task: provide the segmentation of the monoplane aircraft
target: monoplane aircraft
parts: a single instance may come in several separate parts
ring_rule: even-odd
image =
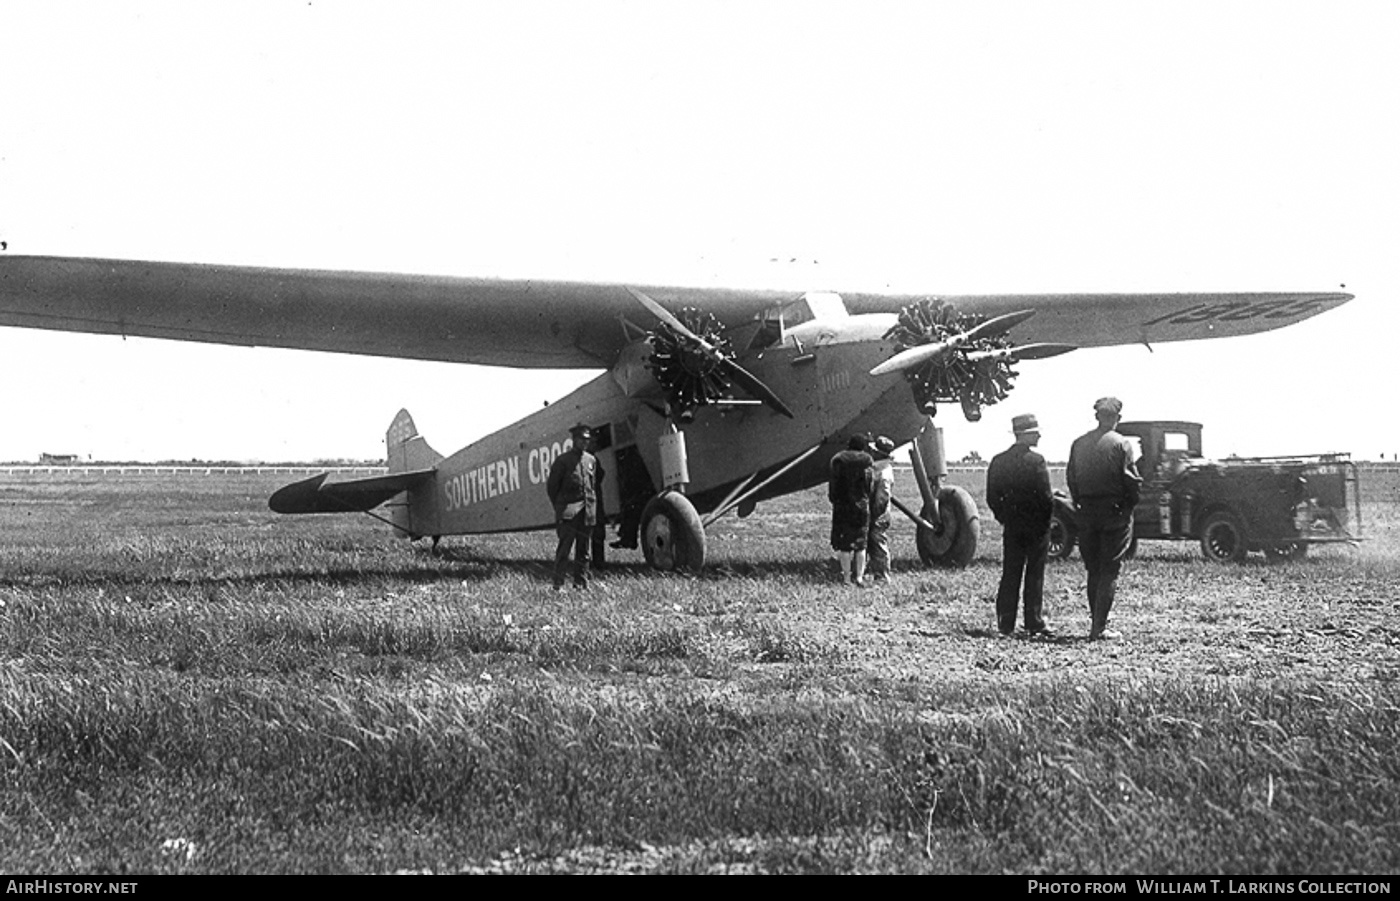
[[[931,418],[939,404],[956,403],[970,421],[1010,391],[1018,364],[1080,348],[1229,337],[1289,326],[1352,299],[1344,293],[1160,294],[945,296],[860,292],[813,292],[338,272],[57,257],[0,256],[0,325],[516,367],[598,369],[602,374],[564,398],[446,457],[430,448],[405,410],[394,417],[386,436],[386,475],[338,481],[322,474],[279,490],[269,502],[278,513],[370,512],[384,505],[384,519],[412,539],[550,528],[555,516],[543,488],[552,459],[565,449],[568,429],[579,422],[592,426],[605,478],[602,505],[609,520],[639,515],[640,545],[647,561],[658,569],[698,569],[705,560],[705,527],[730,511],[747,516],[758,502],[825,482],[830,458],[855,433],[883,434],[910,446],[924,507],[901,507],[918,524],[916,545],[925,564],[966,565],[975,553],[978,524],[975,503],[962,489],[942,485],[941,440]]]

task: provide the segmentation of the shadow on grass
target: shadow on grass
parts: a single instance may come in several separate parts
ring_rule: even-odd
[[[1003,636],[993,628],[977,627],[967,627],[960,630],[968,638],[981,639],[996,643],[1004,643],[1010,646],[1021,644],[1051,646],[1073,646],[1090,644],[1091,640],[1085,633],[1069,633],[1055,629],[1049,634],[1041,633],[1032,635],[1020,629],[1008,636]]]
[[[385,582],[413,585],[430,585],[443,582],[484,582],[504,576],[547,585],[552,581],[554,560],[531,549],[514,548],[506,553],[461,544],[432,546],[425,541],[400,552],[368,552],[347,562],[344,551],[330,546],[324,549],[325,566],[315,563],[320,552],[299,553],[297,562],[290,564],[273,551],[266,555],[275,568],[260,568],[258,556],[239,556],[211,563],[181,549],[166,551],[135,563],[105,553],[94,561],[40,561],[46,565],[19,570],[25,575],[0,575],[0,589],[40,590],[81,587],[121,590],[134,587],[177,586],[187,588],[321,586],[344,587]],[[677,579],[709,583],[776,580],[805,586],[840,588],[840,578],[834,557],[762,560],[713,560],[700,572],[663,573],[650,567],[636,551],[621,557],[611,557],[592,567],[592,575],[600,581]],[[896,559],[896,577],[935,576],[948,570],[919,568],[917,562]],[[967,572],[1000,565],[995,561],[977,560]]]

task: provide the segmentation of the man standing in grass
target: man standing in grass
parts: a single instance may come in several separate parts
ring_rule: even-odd
[[[547,492],[555,511],[558,538],[553,579],[554,590],[563,589],[571,547],[574,555],[573,582],[577,588],[587,588],[591,541],[596,521],[596,493],[598,481],[598,465],[595,457],[586,450],[591,438],[591,431],[587,425],[579,424],[570,429],[572,447],[553,460],[547,480]]]
[[[1011,637],[1015,628],[1018,600],[1024,576],[1023,614],[1025,631],[1032,637],[1051,637],[1042,615],[1044,574],[1048,551],[1048,530],[1054,506],[1047,467],[1043,456],[1033,449],[1041,437],[1035,415],[1024,414],[1013,417],[1012,423],[1015,442],[1010,448],[994,457],[987,469],[987,502],[996,519],[1003,526],[1003,566],[996,601],[998,631],[1002,637]]]
[[[1121,418],[1122,402],[1113,397],[1102,397],[1093,404],[1098,426],[1075,441],[1071,448],[1066,473],[1067,484],[1077,510],[1079,547],[1088,575],[1087,592],[1091,616],[1090,639],[1118,638],[1118,634],[1106,628],[1110,611],[1115,599],[1116,581],[1132,540],[1132,516],[1140,494],[1141,478],[1136,470],[1134,450],[1129,440],[1115,429]]]
[[[888,529],[891,523],[890,510],[894,481],[893,463],[891,456],[895,446],[893,440],[883,435],[874,440],[870,453],[874,460],[869,515],[869,526],[867,542],[868,571],[874,581],[888,583],[891,577]]]
[[[858,433],[850,437],[846,449],[837,453],[830,462],[829,499],[832,505],[831,546],[837,553],[843,583],[863,588],[866,563],[866,547],[869,522],[869,497],[871,492],[873,459],[867,451],[867,437]]]

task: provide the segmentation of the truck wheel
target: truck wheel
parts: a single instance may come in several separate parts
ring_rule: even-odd
[[[703,567],[705,558],[705,532],[699,516],[693,505],[684,495],[674,491],[666,491],[652,498],[646,505],[642,513],[641,532],[643,554],[647,563],[654,568],[663,571],[698,571]]]
[[[943,529],[938,533],[923,527],[917,528],[916,545],[920,559],[925,566],[937,566],[951,568],[965,568],[975,556],[980,527],[980,521],[975,502],[967,491],[956,486],[942,488],[939,493],[939,519]],[[927,521],[932,522],[932,510],[926,507],[920,514]]]
[[[1284,562],[1298,560],[1306,557],[1308,545],[1302,542],[1295,542],[1265,548],[1266,558],[1272,562]]]
[[[1055,559],[1067,559],[1073,552],[1077,538],[1076,530],[1073,524],[1058,511],[1052,514],[1049,529],[1049,538],[1048,557]]]
[[[1240,562],[1245,558],[1247,549],[1244,531],[1237,517],[1229,511],[1218,511],[1209,515],[1202,527],[1200,541],[1203,554],[1207,559],[1216,562]]]

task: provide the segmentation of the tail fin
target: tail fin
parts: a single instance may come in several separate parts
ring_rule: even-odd
[[[418,471],[432,469],[444,457],[431,448],[419,434],[411,416],[406,410],[400,410],[392,422],[386,434],[386,464],[389,474]],[[387,503],[387,511],[390,519],[399,535],[410,538],[420,537],[414,530],[414,518],[412,506],[412,491],[398,495]]]
[[[430,469],[443,459],[443,455],[433,450],[418,433],[412,418],[407,410],[400,410],[392,422],[386,434],[386,465],[390,473]]]

